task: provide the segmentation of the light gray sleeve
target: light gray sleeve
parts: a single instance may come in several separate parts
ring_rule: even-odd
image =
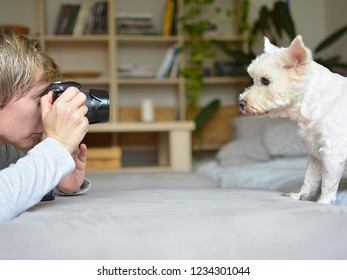
[[[64,177],[73,171],[75,167],[75,163],[69,152],[57,140],[50,138],[46,138],[27,153],[27,155],[19,159],[15,164],[11,164],[0,171],[0,222],[9,221],[18,215],[39,202],[44,195],[54,188],[60,181]]]
[[[9,166],[11,164],[16,163],[18,159],[24,157],[26,154],[18,149],[8,144],[5,144],[0,146],[0,170],[5,168]],[[91,184],[90,180],[86,179],[84,179],[84,181],[81,187],[80,191],[76,192],[72,194],[68,194],[61,192],[56,186],[54,189],[53,194],[57,196],[65,196],[78,195],[83,194],[89,191]]]

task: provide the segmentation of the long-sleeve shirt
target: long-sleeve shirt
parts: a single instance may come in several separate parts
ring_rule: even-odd
[[[12,219],[31,207],[41,201],[42,197],[54,188],[60,181],[63,178],[74,170],[75,166],[75,162],[67,150],[59,142],[52,138],[47,138],[30,150],[26,155],[13,147],[7,144],[0,146],[0,223],[8,221]],[[85,180],[83,193],[90,188],[90,182]],[[61,194],[58,190],[54,190],[56,194]]]

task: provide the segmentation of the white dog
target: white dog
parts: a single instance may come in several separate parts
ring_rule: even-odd
[[[256,117],[270,116],[275,117],[288,117],[297,121],[300,135],[307,149],[309,156],[303,185],[299,193],[289,193],[292,198],[299,200],[310,200],[320,191],[318,202],[328,204],[334,204],[339,183],[343,173],[347,157],[347,78],[332,72],[313,61],[311,51],[304,45],[301,36],[297,36],[291,43],[288,48],[279,48],[273,45],[265,37],[264,53],[257,57],[249,66],[247,70],[253,80],[254,85],[244,91],[239,98],[239,104],[243,114]]]

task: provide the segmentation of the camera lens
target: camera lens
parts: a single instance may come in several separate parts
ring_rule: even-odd
[[[87,117],[90,124],[108,122],[109,118],[109,95],[107,91],[95,89],[90,89],[90,93],[85,93],[87,97],[85,104],[87,106],[88,110],[86,117]]]

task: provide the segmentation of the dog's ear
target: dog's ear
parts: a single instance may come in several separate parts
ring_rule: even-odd
[[[299,34],[291,43],[286,52],[286,53],[283,58],[283,65],[285,69],[291,69],[306,65],[311,59],[312,57],[311,51],[304,45],[302,38]]]
[[[269,39],[265,36],[264,39],[264,52],[267,53],[272,51],[276,49],[277,49],[277,47],[271,43]]]

